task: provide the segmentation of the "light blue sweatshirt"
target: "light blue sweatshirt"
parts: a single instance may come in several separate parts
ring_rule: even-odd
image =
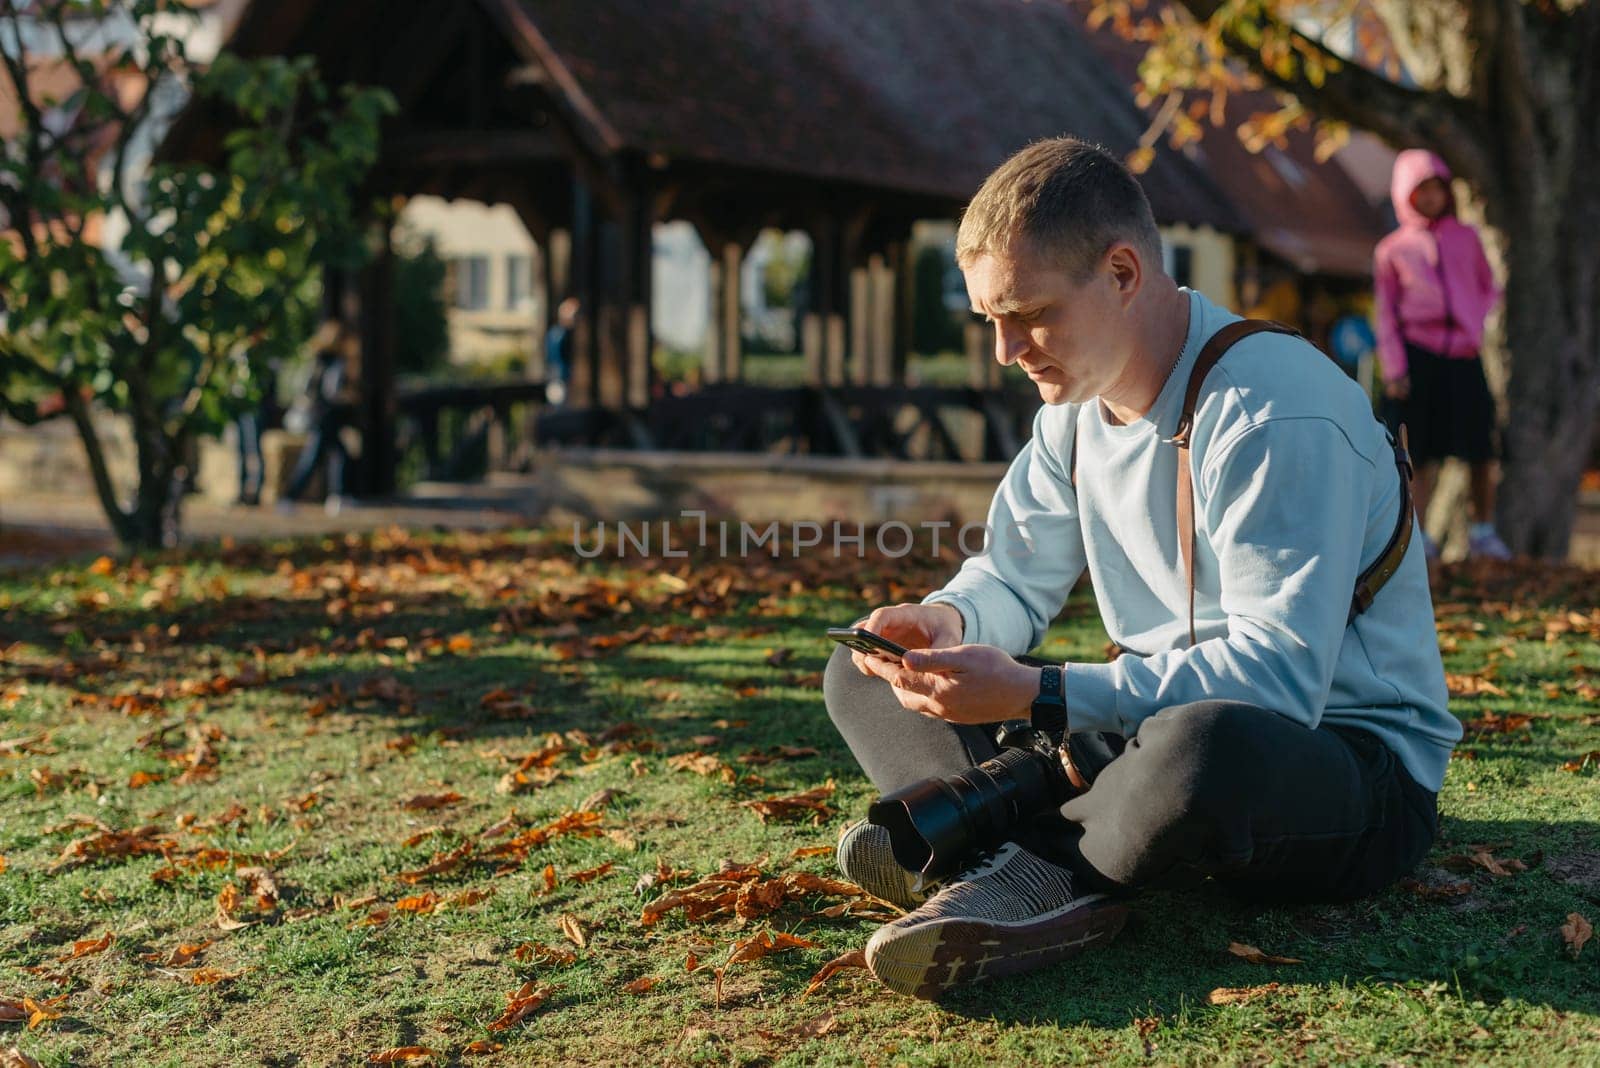
[[[991,504],[989,545],[925,602],[949,602],[962,613],[965,642],[991,644],[1017,655],[1036,646],[1086,566],[1108,635],[1131,653],[1111,663],[1068,663],[1064,678],[1070,729],[1134,735],[1144,719],[1167,707],[1211,698],[1256,704],[1313,728],[1325,722],[1374,732],[1395,752],[1417,783],[1437,792],[1462,727],[1449,712],[1420,535],[1368,611],[1346,625],[1355,579],[1384,549],[1398,520],[1400,482],[1389,442],[1365,395],[1333,362],[1298,337],[1259,333],[1236,343],[1209,374],[1197,402],[1191,449],[1196,498],[1195,617],[1197,644],[1188,648],[1188,591],[1175,514],[1176,448],[1165,441],[1176,428],[1190,371],[1206,338],[1238,317],[1191,290],[1189,330],[1178,364],[1146,417],[1124,426],[1109,422],[1099,401],[1042,407],[1031,439],[1011,465]],[[1075,488],[1069,480],[1075,432],[1079,453]]]

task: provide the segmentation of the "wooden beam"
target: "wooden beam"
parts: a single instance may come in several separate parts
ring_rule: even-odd
[[[463,129],[439,130],[410,130],[398,131],[384,138],[382,165],[397,170],[413,169],[453,164],[479,167],[524,164],[530,162],[562,162],[566,158],[560,140],[548,130],[524,129],[487,131]]]

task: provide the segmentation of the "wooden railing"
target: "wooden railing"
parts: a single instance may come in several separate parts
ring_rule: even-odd
[[[729,384],[658,398],[647,408],[634,411],[549,406],[543,383],[520,381],[416,388],[398,393],[401,462],[419,465],[423,478],[467,481],[490,471],[528,470],[536,447],[569,445],[687,451],[764,452],[905,460],[1008,461],[1027,438],[1038,398],[1021,391],[936,387],[764,387]]]

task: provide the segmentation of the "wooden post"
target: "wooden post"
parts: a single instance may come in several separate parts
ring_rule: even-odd
[[[864,385],[873,381],[873,299],[872,272],[869,266],[851,266],[849,270],[849,341],[848,364],[850,381],[858,385]]]
[[[807,380],[812,385],[840,385],[835,370],[835,357],[843,349],[843,325],[838,312],[838,276],[840,269],[840,227],[836,218],[825,214],[818,217],[812,229],[813,251],[811,270],[812,309],[802,327],[807,359]]]
[[[722,381],[723,318],[721,312],[723,304],[723,290],[726,284],[721,261],[715,250],[708,250],[710,254],[707,268],[709,283],[709,304],[707,326],[701,368],[702,385],[715,385]]]
[[[580,310],[574,333],[569,380],[568,403],[580,407],[597,404],[598,353],[600,329],[599,304],[599,245],[593,199],[583,181],[574,181],[574,198],[570,258],[571,284],[567,292],[580,300]]]
[[[969,381],[974,388],[981,389],[997,388],[999,384],[999,364],[992,357],[991,347],[993,340],[991,326],[977,321],[968,321],[964,327],[965,350],[969,366]]]
[[[742,380],[742,265],[744,250],[741,242],[734,240],[725,243],[721,251],[721,269],[722,285],[719,293],[720,303],[718,310],[719,327],[721,334],[720,357],[720,377],[722,381],[735,382]]]
[[[396,458],[395,448],[396,410],[394,391],[394,313],[393,296],[394,266],[391,225],[386,219],[378,224],[378,245],[374,256],[362,271],[359,300],[360,360],[360,399],[356,418],[360,430],[365,493],[387,497],[395,490]]]
[[[653,220],[651,216],[652,199],[647,194],[630,197],[619,222],[620,282],[619,305],[623,310],[623,401],[628,407],[640,409],[648,406],[652,398],[654,374],[650,312],[653,258]]]
[[[888,386],[895,382],[894,345],[896,309],[895,276],[889,265],[889,256],[883,252],[869,258],[869,270],[871,282],[870,350],[872,367],[870,378],[871,383],[878,386]]]
[[[898,240],[889,249],[890,299],[892,301],[889,382],[909,385],[909,355],[912,342],[915,288],[913,282],[909,240]]]

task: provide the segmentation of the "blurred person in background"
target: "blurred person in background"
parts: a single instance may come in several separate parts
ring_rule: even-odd
[[[1485,319],[1501,295],[1476,232],[1457,218],[1448,167],[1438,156],[1425,150],[1408,150],[1397,156],[1390,188],[1400,226],[1377,245],[1374,270],[1377,311],[1377,352],[1382,369],[1388,421],[1406,424],[1417,475],[1413,492],[1418,516],[1424,520],[1442,459],[1455,456],[1469,463],[1471,472],[1469,554],[1503,561],[1512,555],[1493,527],[1498,473],[1494,407],[1480,359]],[[1424,543],[1430,560],[1438,555],[1431,538]]]

